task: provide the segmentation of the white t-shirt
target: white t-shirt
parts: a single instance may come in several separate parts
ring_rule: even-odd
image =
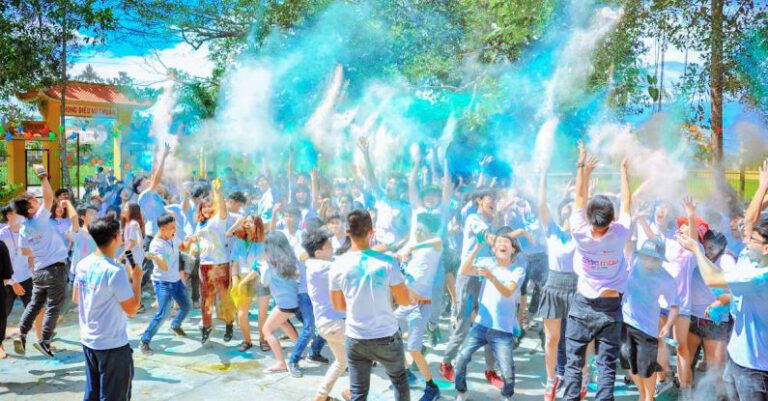
[[[141,210],[145,225],[145,231],[146,235],[151,236],[157,235],[159,228],[157,224],[157,220],[165,211],[163,200],[158,193],[147,189],[138,195],[137,202]]]
[[[320,326],[334,320],[343,319],[346,313],[337,311],[333,308],[330,296],[329,281],[329,274],[332,262],[318,259],[311,258],[306,261],[308,294],[311,299],[316,326]]]
[[[128,344],[127,325],[127,317],[120,304],[134,296],[127,272],[112,260],[101,255],[93,254],[82,260],[76,267],[75,288],[78,293],[78,302],[81,344],[95,350],[105,350],[118,348]]]
[[[346,303],[346,336],[355,339],[374,339],[392,336],[399,330],[398,322],[394,315],[391,301],[392,297],[390,287],[404,283],[403,277],[398,268],[394,258],[381,253],[370,250],[350,251],[340,256],[333,261],[329,276],[331,291],[340,290],[344,295]]]
[[[10,283],[20,283],[32,277],[31,274],[27,256],[22,255],[22,248],[29,248],[29,245],[26,240],[18,233],[13,233],[10,228],[7,226],[0,229],[0,238],[6,245],[8,249],[13,271],[12,282]]]
[[[151,278],[152,282],[166,282],[173,283],[180,280],[179,263],[179,257],[181,241],[176,238],[169,240],[162,239],[159,235],[154,237],[150,243],[149,252],[160,255],[164,259],[169,270],[163,271],[153,259],[154,267]]]
[[[200,264],[221,264],[229,262],[229,256],[226,244],[227,241],[226,236],[226,219],[221,219],[217,215],[203,223],[199,223],[195,232],[200,234],[200,240],[198,241]]]
[[[143,235],[139,224],[137,221],[133,220],[128,223],[128,225],[124,231],[124,241],[126,248],[131,239],[135,242],[133,247],[125,250],[131,250],[135,263],[141,267],[145,258],[144,251]]]
[[[411,258],[405,268],[405,283],[408,288],[420,296],[428,299],[432,298],[434,283],[440,260],[441,252],[432,247],[414,249],[411,254]]]
[[[691,285],[693,272],[696,267],[696,257],[692,252],[685,250],[675,239],[665,239],[665,256],[668,261],[663,263],[663,267],[675,280],[681,316],[690,317],[692,312]]]
[[[739,256],[737,269],[725,272],[725,279],[732,294],[731,313],[734,318],[733,331],[727,346],[728,355],[736,364],[753,370],[768,371],[768,333],[765,328],[768,321],[768,282],[768,270],[765,266],[757,268],[754,263],[748,257]]]
[[[516,334],[519,330],[516,314],[517,295],[520,291],[519,286],[524,281],[526,273],[524,268],[517,265],[499,266],[494,257],[477,258],[475,266],[480,269],[490,270],[497,279],[506,287],[510,286],[513,282],[519,284],[514,294],[509,297],[504,297],[493,284],[483,278],[479,299],[479,304],[475,322],[488,328],[512,334]]]
[[[56,232],[53,226],[50,222],[51,213],[42,204],[35,215],[30,219],[25,219],[20,232],[21,236],[25,238],[33,252],[35,259],[35,271],[40,270],[56,263],[63,263],[67,257],[68,249],[61,238]]]
[[[574,273],[573,267],[576,244],[570,233],[566,233],[558,226],[554,222],[550,222],[548,227],[546,240],[549,270],[564,273]]]
[[[630,235],[631,216],[626,213],[620,213],[617,221],[611,223],[606,233],[601,238],[593,238],[591,230],[592,226],[587,222],[585,209],[575,209],[570,217],[571,227],[571,233],[576,243],[576,251],[574,257],[574,272],[579,276],[577,290],[583,296],[591,299],[598,298],[603,291],[612,290],[622,293],[626,293],[628,272],[626,268],[624,249],[625,243]]]

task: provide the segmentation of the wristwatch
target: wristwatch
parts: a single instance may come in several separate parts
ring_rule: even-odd
[[[581,168],[585,167],[585,163],[583,162],[579,162],[581,163],[577,163],[577,168]]]

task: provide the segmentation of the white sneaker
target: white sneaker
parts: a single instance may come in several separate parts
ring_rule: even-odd
[[[663,381],[658,381],[655,385],[654,393],[654,397],[658,397],[661,394],[671,389],[674,385],[672,380],[668,379]]]
[[[457,392],[457,394],[455,400],[458,401],[467,401],[469,400],[468,391],[466,392]]]

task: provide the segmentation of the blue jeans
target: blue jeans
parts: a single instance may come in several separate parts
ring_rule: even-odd
[[[565,389],[564,400],[571,401],[579,401],[582,382],[582,369],[584,365],[587,347],[591,341],[595,340],[596,363],[598,370],[598,389],[595,397],[596,401],[614,400],[613,396],[617,362],[619,358],[621,340],[622,320],[621,297],[589,299],[577,294],[571,307],[567,318],[566,341],[567,359],[564,382]]]
[[[514,343],[514,334],[492,329],[478,324],[473,324],[469,332],[466,344],[462,347],[456,363],[455,387],[458,392],[463,393],[467,391],[466,374],[467,376],[467,368],[473,354],[481,347],[488,345],[499,368],[504,384],[501,394],[505,397],[511,397],[514,393],[515,370],[513,357]]]
[[[132,356],[132,348],[127,344],[122,347],[106,350],[96,350],[83,346],[85,365],[86,386],[83,401],[92,401],[107,400],[114,401],[127,401],[131,399],[131,385],[134,372],[134,366]]]
[[[768,371],[763,371],[751,369],[738,365],[728,358],[723,377],[727,396],[729,400],[754,401],[768,401]]]
[[[316,335],[313,309],[311,300],[307,293],[298,293],[298,303],[299,313],[297,315],[303,324],[303,328],[291,353],[289,359],[289,363],[298,363],[305,349],[311,340],[312,340],[309,356],[315,356],[320,355],[322,349],[326,342],[322,337]]]
[[[348,360],[351,401],[367,401],[370,385],[370,378],[373,361],[377,361],[384,369],[395,389],[394,394],[395,401],[410,401],[410,392],[405,365],[404,349],[401,334],[398,332],[391,336],[382,338],[364,340],[345,337],[345,349]]]
[[[181,280],[174,282],[170,282],[156,281],[153,283],[158,305],[158,310],[142,337],[140,341],[149,342],[155,336],[160,327],[167,319],[170,315],[172,310],[172,301],[176,301],[179,306],[179,310],[171,324],[171,328],[178,328],[189,313],[191,308],[190,302],[185,285]]]

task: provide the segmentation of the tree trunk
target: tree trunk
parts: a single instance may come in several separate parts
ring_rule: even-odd
[[[61,92],[60,115],[60,135],[59,139],[60,147],[60,158],[63,186],[67,188],[72,195],[72,190],[67,157],[67,149],[66,147],[67,141],[65,129],[65,119],[67,79],[67,1],[63,2],[62,18],[61,45],[61,73],[60,82]]]
[[[711,0],[711,39],[710,78],[711,125],[713,152],[713,164],[722,168],[723,150],[723,16],[724,0]]]

